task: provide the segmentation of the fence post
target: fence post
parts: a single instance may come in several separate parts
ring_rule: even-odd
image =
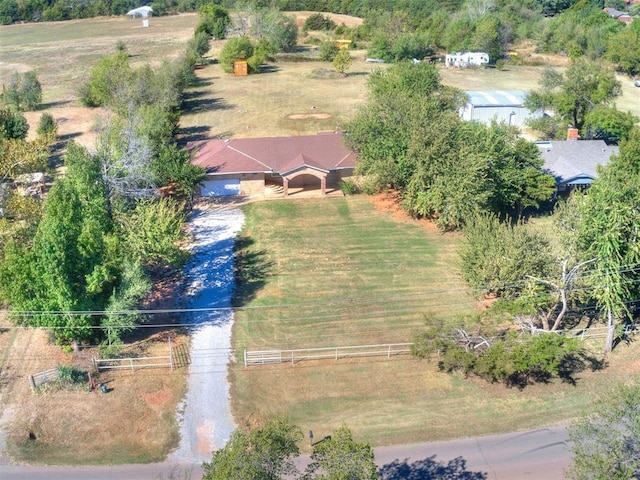
[[[129,361],[130,359],[130,365],[132,373],[134,371],[133,364],[133,360],[130,356]]]
[[[169,346],[169,353],[170,367],[172,371],[173,369],[173,360],[172,349],[171,340],[170,336],[168,340]]]
[[[248,350],[244,349],[244,363],[245,367],[249,366],[247,364],[247,351]]]
[[[335,352],[335,359],[337,362],[338,358],[338,347],[336,347]]]
[[[35,391],[36,387],[35,382],[33,375],[29,375],[29,383],[31,387],[32,391]]]
[[[99,369],[97,365],[96,358],[94,357],[92,357],[92,363],[95,371],[98,372],[99,372]]]
[[[391,350],[391,344],[389,344],[388,349],[388,358],[390,358]]]
[[[293,350],[291,350],[291,361],[292,365],[294,364],[295,360],[295,355]]]

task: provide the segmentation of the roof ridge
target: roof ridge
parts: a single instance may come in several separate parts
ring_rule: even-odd
[[[227,144],[228,148],[240,154],[257,162],[262,165],[266,168],[272,172],[273,168],[256,158],[232,146],[231,143],[234,140],[230,140]]]

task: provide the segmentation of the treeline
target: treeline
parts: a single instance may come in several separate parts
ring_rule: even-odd
[[[474,50],[488,52],[492,62],[498,62],[509,50],[511,44],[526,40],[532,40],[540,51],[562,53],[574,58],[585,55],[593,59],[604,57],[616,64],[620,70],[633,75],[640,72],[640,27],[634,24],[628,26],[602,12],[604,5],[622,9],[627,5],[620,0],[453,0],[448,1],[426,0],[246,0],[158,0],[150,2],[156,16],[219,6],[235,12],[264,9],[285,11],[306,10],[347,14],[364,18],[364,24],[354,29],[341,28],[337,35],[353,40],[357,44],[365,43],[370,57],[381,58],[388,62],[428,56],[440,51],[455,51]],[[102,15],[124,15],[128,10],[150,3],[141,0],[0,0],[0,23],[7,24],[20,21],[44,21],[91,17]],[[632,5],[632,13],[640,8]]]
[[[140,319],[128,311],[136,309],[151,287],[150,278],[156,273],[181,264],[186,257],[179,244],[184,237],[185,203],[194,192],[203,176],[202,168],[191,165],[188,152],[176,144],[175,137],[184,89],[194,81],[193,65],[185,57],[154,68],[148,65],[137,68],[131,67],[125,45],[119,43],[117,51],[99,60],[82,90],[81,101],[88,106],[103,106],[108,113],[97,121],[98,140],[93,152],[72,142],[67,144],[64,159],[65,174],[55,180],[44,201],[18,195],[24,205],[9,210],[0,223],[0,298],[10,306],[12,319],[18,324],[50,328],[57,342],[65,344],[86,341],[101,341],[106,348],[112,350],[120,345],[122,335],[133,328]],[[13,170],[8,172],[0,186],[8,186],[15,177]],[[47,161],[46,151],[38,156],[40,163]],[[0,156],[5,162],[7,151],[1,151]]]

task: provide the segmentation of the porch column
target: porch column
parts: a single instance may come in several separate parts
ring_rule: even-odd
[[[326,176],[323,176],[321,179],[321,195],[324,196],[326,195]]]
[[[289,181],[288,178],[284,177],[283,176],[283,180],[284,196],[287,197],[288,195],[288,185]]]

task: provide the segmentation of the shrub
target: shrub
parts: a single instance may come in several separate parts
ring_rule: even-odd
[[[357,194],[359,189],[358,188],[357,184],[351,180],[341,180],[339,184],[339,186],[342,192],[346,195],[352,195]]]
[[[37,135],[50,135],[55,136],[57,130],[57,126],[55,121],[52,115],[46,112],[41,115],[39,123],[37,130]]]
[[[303,27],[303,33],[312,30],[316,31],[323,30],[328,31],[336,28],[336,24],[334,21],[320,13],[315,13],[308,17],[305,21]]]
[[[84,384],[86,376],[86,372],[83,371],[71,366],[61,365],[57,367],[58,373],[58,380],[61,385],[71,385]]]
[[[223,70],[227,73],[233,73],[233,67],[234,61],[241,59],[249,60],[253,56],[254,52],[254,46],[250,39],[246,36],[242,36],[229,39],[222,49],[219,60]],[[248,65],[252,66],[250,61]]]
[[[4,91],[3,98],[6,103],[14,106],[17,110],[22,111],[35,110],[42,100],[42,87],[34,71],[22,73],[14,72],[11,77],[8,85]]]
[[[320,60],[325,61],[333,61],[335,57],[336,57],[340,50],[339,49],[334,42],[330,40],[325,40],[320,46]]]

